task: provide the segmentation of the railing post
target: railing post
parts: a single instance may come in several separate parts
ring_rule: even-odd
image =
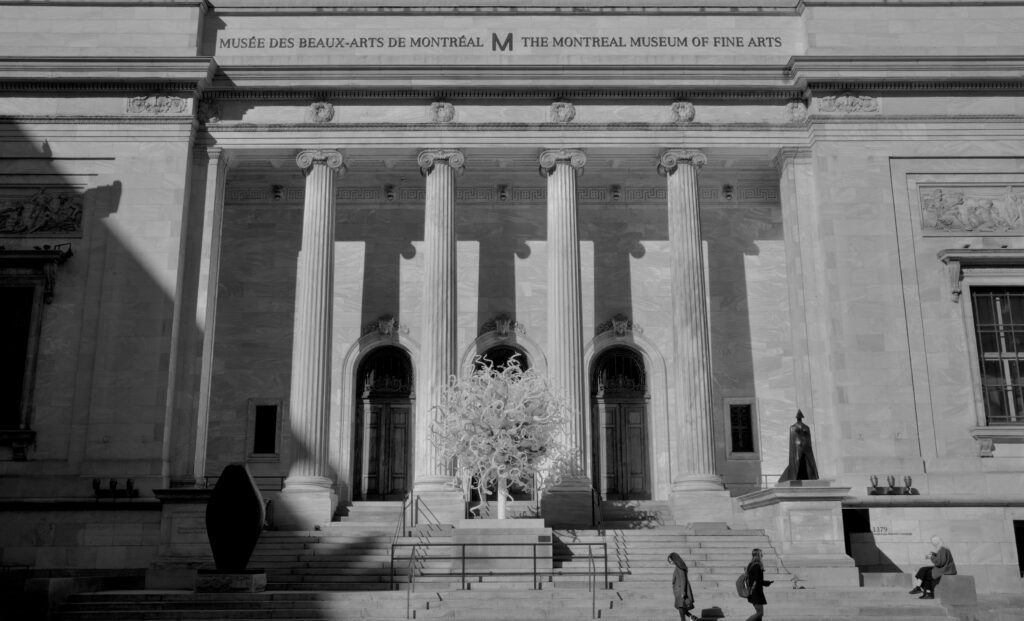
[[[461,554],[461,577],[462,589],[465,590],[466,588],[466,544],[460,544]]]

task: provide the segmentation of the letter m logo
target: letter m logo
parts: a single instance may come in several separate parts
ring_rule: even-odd
[[[510,52],[513,51],[513,34],[508,32],[503,42],[497,33],[492,33],[492,51],[506,51]]]

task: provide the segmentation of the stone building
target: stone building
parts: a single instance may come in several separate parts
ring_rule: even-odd
[[[147,568],[190,531],[172,507],[230,463],[244,462],[272,500],[278,527],[310,527],[362,500],[420,497],[441,517],[455,521],[465,509],[429,439],[432,408],[445,378],[472,369],[475,356],[520,357],[560,387],[575,414],[565,436],[579,452],[579,471],[539,501],[549,524],[589,524],[596,500],[663,503],[676,522],[721,522],[765,528],[792,562],[871,571],[913,570],[931,535],[943,536],[984,591],[1019,590],[1024,536],[1024,81],[1024,1],[650,0],[637,4],[589,0],[445,0],[424,4],[399,0],[2,0],[0,9],[0,309],[4,333],[0,400],[0,563],[45,568]],[[811,430],[822,483],[775,486],[787,464],[789,428],[799,408]]]

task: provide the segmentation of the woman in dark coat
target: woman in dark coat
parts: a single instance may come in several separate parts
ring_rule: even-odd
[[[688,612],[694,608],[695,604],[692,589],[688,577],[688,570],[687,566],[681,557],[675,551],[668,556],[668,563],[674,566],[672,585],[674,597],[674,606],[679,612],[681,621],[686,621],[688,618],[693,619],[697,618]]]
[[[763,617],[766,601],[763,588],[773,583],[764,579],[764,568],[762,560],[762,550],[756,547],[752,551],[752,557],[746,569],[750,591],[746,601],[752,604],[755,610],[754,614],[748,617],[746,621],[760,621]]]

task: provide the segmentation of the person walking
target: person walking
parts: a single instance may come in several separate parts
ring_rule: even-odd
[[[678,553],[672,552],[667,559],[669,564],[674,566],[672,582],[672,586],[674,598],[674,606],[679,612],[681,621],[694,620],[698,619],[688,612],[694,608],[695,602],[691,586],[688,577],[688,567]]]
[[[921,583],[910,591],[910,595],[921,594],[920,599],[934,599],[934,589],[943,575],[957,575],[957,569],[951,553],[945,546],[941,538],[934,535],[930,540],[934,551],[927,553],[926,558],[932,564],[921,567],[914,576]]]
[[[762,559],[762,551],[759,547],[752,550],[752,557],[746,568],[746,573],[748,577],[749,591],[747,601],[752,604],[755,610],[754,614],[748,617],[746,621],[759,621],[763,619],[764,611],[764,605],[767,604],[763,588],[769,586],[773,582],[764,579],[764,567]]]

